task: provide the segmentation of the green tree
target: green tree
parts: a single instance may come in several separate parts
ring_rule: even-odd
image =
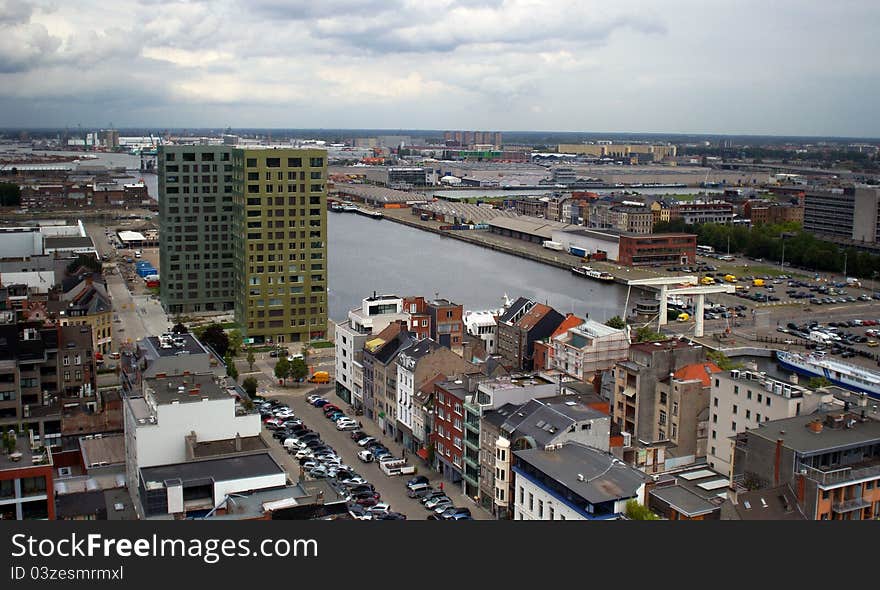
[[[179,334],[184,334],[188,333],[188,328],[178,319],[176,324],[172,327],[172,333]]]
[[[230,348],[230,343],[227,334],[219,324],[214,323],[204,328],[200,339],[207,344],[220,356],[225,358]]]
[[[288,378],[290,371],[290,364],[286,357],[281,356],[275,366],[274,371],[275,377],[282,381],[282,382]]]
[[[642,326],[637,329],[635,333],[635,342],[652,342],[667,339],[664,335],[654,330],[648,326]]]
[[[9,207],[16,206],[20,206],[21,202],[21,190],[18,184],[10,183],[0,183],[0,206]]]
[[[618,329],[623,329],[626,327],[626,323],[618,314],[605,322],[607,326]]]
[[[289,373],[290,377],[297,383],[308,375],[308,367],[303,359],[295,358],[290,364]]]
[[[626,517],[632,520],[659,520],[659,518],[645,506],[641,504],[635,499],[629,499],[626,504],[625,513]]]
[[[743,364],[732,361],[723,351],[709,351],[706,355],[707,359],[717,365],[721,369],[725,371],[740,368]]]
[[[243,337],[241,331],[238,329],[232,329],[228,334],[229,349],[231,350],[233,356],[237,356],[243,344]]]
[[[247,362],[249,366],[249,369],[252,373],[255,361],[255,356],[252,348],[248,348],[247,357]]]
[[[808,379],[807,386],[812,389],[817,389],[830,386],[832,384],[829,380],[822,376],[818,376]]]
[[[227,375],[235,381],[237,381],[239,374],[233,358],[229,353],[224,357],[224,361],[227,367]]]
[[[258,382],[256,378],[252,377],[248,377],[243,380],[242,386],[246,393],[251,397],[252,397],[256,394],[258,386]]]

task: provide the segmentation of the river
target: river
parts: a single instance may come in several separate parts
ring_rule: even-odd
[[[473,245],[385,220],[378,221],[354,214],[328,213],[329,301],[330,319],[344,319],[349,309],[360,306],[362,299],[374,293],[423,296],[429,299],[439,296],[463,305],[466,310],[496,309],[502,307],[502,298],[506,294],[513,300],[521,295],[549,305],[562,314],[572,312],[582,317],[586,314],[600,322],[616,315],[622,315],[626,296],[626,288],[618,284],[606,285],[575,276],[564,270]]]

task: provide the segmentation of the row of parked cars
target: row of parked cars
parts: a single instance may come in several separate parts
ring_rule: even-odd
[[[418,499],[430,513],[427,519],[432,520],[474,520],[468,507],[456,507],[453,502],[442,489],[437,490],[431,486],[427,477],[423,476],[415,476],[406,482],[407,493],[408,497]]]
[[[274,400],[260,403],[259,409],[265,424],[273,433],[273,437],[279,440],[283,446],[299,463],[303,473],[314,479],[328,479],[346,500],[349,513],[353,518],[361,520],[403,520],[405,516],[393,511],[387,503],[381,501],[381,496],[372,484],[343,461],[336,451],[321,439],[320,434],[308,428],[300,418],[286,405]],[[337,409],[334,405],[325,412],[328,418]],[[321,406],[328,405],[327,399],[322,401]],[[314,396],[310,396],[309,401],[314,405]]]
[[[878,336],[878,331],[869,329],[862,335],[849,330],[849,328],[858,328],[878,325],[878,321],[854,319],[842,321],[833,321],[825,324],[815,321],[799,324],[791,322],[784,327],[778,327],[777,331],[789,334],[809,341],[807,348],[818,351],[824,351],[833,355],[840,355],[843,359],[858,356],[869,358],[876,356],[867,350],[855,348],[861,344],[871,348],[878,347],[878,342],[874,338]]]

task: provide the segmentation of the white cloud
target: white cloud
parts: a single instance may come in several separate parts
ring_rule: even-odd
[[[771,3],[758,0],[686,0],[611,2],[604,0],[375,0],[251,0],[175,1],[133,0],[64,2],[0,0],[0,125],[64,125],[72,120],[102,122],[109,109],[118,125],[378,127],[466,127],[512,129],[880,135],[880,122],[874,97],[880,87],[875,34],[880,27],[880,4],[856,1],[778,0]]]

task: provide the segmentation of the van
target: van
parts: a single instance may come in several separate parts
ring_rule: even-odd
[[[408,487],[407,496],[411,498],[419,498],[432,489],[433,488],[426,483],[425,482],[413,484],[406,486]]]
[[[317,371],[307,380],[312,383],[326,384],[330,382],[330,377],[329,372],[325,371]]]

